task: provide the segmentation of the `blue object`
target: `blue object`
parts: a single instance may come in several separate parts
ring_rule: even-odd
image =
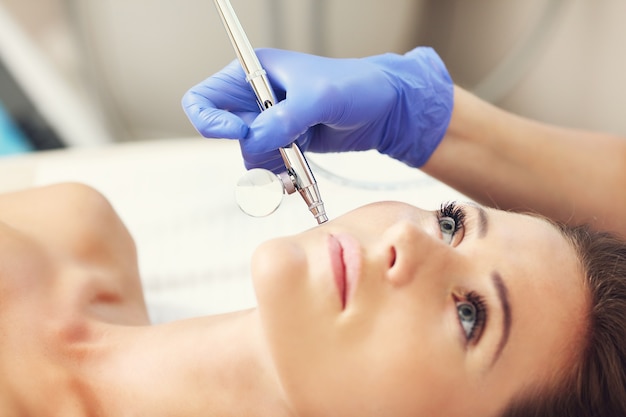
[[[442,61],[433,49],[420,46],[404,55],[386,54],[360,59],[336,59],[274,49],[262,49],[256,51],[280,102],[261,113],[256,104],[255,96],[239,64],[235,61],[216,74],[189,90],[183,98],[183,108],[199,133],[206,137],[239,139],[247,168],[261,167],[278,172],[282,166],[282,161],[276,149],[297,141],[303,151],[336,152],[375,149],[411,166],[420,167],[426,162],[445,134],[450,120],[453,104],[453,83]]]
[[[28,140],[13,122],[1,102],[0,105],[0,155],[9,155],[22,153],[32,151],[33,147]]]

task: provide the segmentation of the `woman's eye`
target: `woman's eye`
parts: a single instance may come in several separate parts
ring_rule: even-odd
[[[449,217],[445,217],[440,219],[439,220],[439,224],[443,239],[446,244],[451,244],[455,233],[457,229],[457,226],[455,220]]]
[[[471,339],[471,337],[474,331],[477,319],[477,311],[475,306],[468,302],[458,302],[457,305],[457,310],[460,322],[463,329],[465,333],[467,339]]]
[[[459,320],[461,326],[468,342],[477,342],[479,339],[485,326],[487,318],[487,307],[482,297],[475,292],[471,292],[466,295],[464,300],[460,300],[456,302],[457,313]]]
[[[442,205],[437,214],[440,231],[444,242],[449,245],[453,243],[455,235],[462,229],[464,228],[465,213],[462,207],[459,206],[455,203],[446,203]]]

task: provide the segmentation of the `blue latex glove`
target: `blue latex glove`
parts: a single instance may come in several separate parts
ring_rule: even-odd
[[[278,172],[285,169],[277,149],[297,141],[303,151],[324,152],[336,152],[375,149],[411,166],[420,167],[426,162],[443,137],[448,126],[453,106],[453,83],[441,59],[431,48],[419,47],[403,55],[389,54],[357,59],[336,59],[274,49],[261,49],[256,51],[279,101],[275,106],[261,113],[252,90],[238,62],[234,61],[216,74],[189,90],[183,99],[183,108],[198,132],[205,137],[239,139],[246,168],[261,167]]]

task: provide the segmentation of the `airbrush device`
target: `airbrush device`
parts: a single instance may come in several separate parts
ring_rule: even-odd
[[[322,224],[328,220],[315,178],[306,159],[295,142],[290,145],[279,149],[287,171],[277,176],[269,171],[257,169],[250,170],[238,184],[236,194],[237,202],[245,213],[255,216],[260,216],[269,214],[277,208],[284,192],[288,194],[298,191],[318,223]],[[231,5],[229,0],[215,0],[215,4],[234,48],[236,54],[246,75],[246,79],[250,84],[256,96],[261,111],[265,111],[274,105],[277,101],[275,94],[270,84],[265,71],[262,67]],[[270,191],[277,197],[260,204],[257,191],[266,192],[262,190]]]

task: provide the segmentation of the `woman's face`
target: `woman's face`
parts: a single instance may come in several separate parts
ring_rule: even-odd
[[[380,203],[366,206],[299,235],[272,240],[260,246],[253,257],[253,275],[264,331],[285,392],[300,416],[490,416],[502,409],[518,393],[547,384],[568,367],[578,346],[588,301],[576,254],[558,230],[543,219],[482,208],[472,204],[452,204],[432,213],[401,203]]]

